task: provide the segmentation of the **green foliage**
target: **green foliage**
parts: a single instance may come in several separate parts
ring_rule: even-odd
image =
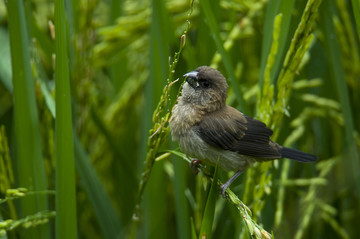
[[[0,237],[6,236],[6,233],[15,229],[19,227],[28,228],[35,228],[39,226],[39,225],[48,224],[50,218],[54,218],[56,213],[55,211],[49,211],[45,210],[43,211],[39,211],[33,214],[28,215],[25,217],[17,220],[9,219],[5,220],[0,223]],[[9,207],[13,206],[12,201],[16,199],[28,197],[32,195],[45,195],[54,194],[54,191],[29,191],[25,188],[17,188],[15,189],[7,189],[4,198],[0,200],[0,205],[7,203]]]
[[[96,170],[90,162],[89,158],[79,140],[76,136],[74,142],[76,162],[75,163],[79,177],[79,184],[83,187],[85,191],[89,196],[89,200],[92,206],[102,232],[104,238],[115,238],[123,229],[121,223],[108,195],[105,190],[103,185],[100,180],[96,172]]]
[[[45,190],[47,187],[47,183],[41,149],[41,141],[39,127],[39,121],[37,111],[35,95],[34,82],[30,62],[29,41],[28,32],[26,24],[24,7],[21,1],[12,1],[8,3],[9,23],[9,30],[11,57],[13,92],[14,114],[16,158],[17,178],[18,186],[24,187],[33,190]],[[22,211],[23,215],[27,216],[43,210],[47,210],[48,205],[48,201],[46,197],[30,197],[22,201]],[[45,238],[49,236],[49,227],[39,227],[30,230],[29,237]]]
[[[240,107],[244,110],[245,110],[245,106],[244,102],[242,98],[242,95],[236,82],[233,66],[231,59],[228,54],[224,49],[222,41],[220,37],[220,33],[218,27],[218,23],[217,23],[214,15],[211,9],[209,0],[203,0],[205,1],[200,1],[200,4],[202,8],[213,37],[217,48],[220,54],[230,81],[231,82],[234,89],[235,95],[237,99],[239,106]]]
[[[66,21],[67,17],[65,11],[65,3],[60,0],[55,1],[55,32],[56,36],[55,43],[55,52],[56,56],[55,67],[55,95],[56,109],[55,132],[55,148],[56,170],[56,204],[55,208],[57,213],[55,227],[55,232],[56,238],[77,238],[77,232],[76,208],[75,185],[75,176],[74,153],[71,106],[70,91],[69,67],[68,46],[67,38],[68,34]]]
[[[206,204],[204,210],[203,218],[199,234],[199,238],[211,238],[211,235],[213,226],[212,226],[214,218],[216,202],[218,195],[219,197],[217,190],[218,190],[217,186],[218,176],[218,165],[217,163],[215,170],[213,179],[207,199]]]
[[[185,0],[91,1],[60,1],[50,2],[13,0],[0,3],[0,238],[51,238],[51,232],[59,238],[197,238],[205,233],[208,238],[356,238],[360,215],[359,114],[360,90],[360,13],[358,0],[322,0],[189,1]],[[265,122],[274,132],[273,139],[281,144],[317,155],[320,161],[313,164],[300,164],[286,159],[253,165],[226,192],[226,199],[219,197],[218,187],[233,174],[201,165],[196,177],[189,166],[190,159],[180,151],[171,139],[168,123],[183,81],[182,75],[201,65],[209,65],[223,72],[229,83],[228,103],[243,112]]]

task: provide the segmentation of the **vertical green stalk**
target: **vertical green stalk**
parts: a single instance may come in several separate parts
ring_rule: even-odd
[[[358,170],[360,167],[358,150],[355,142],[354,135],[355,130],[353,119],[349,94],[345,79],[345,75],[341,60],[341,55],[338,42],[334,36],[335,32],[333,22],[333,18],[332,5],[325,0],[324,8],[321,14],[324,21],[325,35],[328,40],[326,42],[327,51],[329,56],[329,62],[333,77],[336,87],[344,119],[345,131],[345,143],[344,141],[345,157],[347,158],[345,170],[348,170],[343,174],[348,176],[349,172],[352,177],[351,181],[355,183],[357,190],[358,195],[360,195],[360,174]]]
[[[144,196],[146,202],[144,206],[145,225],[144,225],[147,236],[151,235],[156,238],[160,238],[166,235],[166,227],[159,226],[165,219],[166,214],[163,205],[166,199],[161,187],[158,185],[164,185],[164,175],[161,169],[162,163],[157,167],[153,167],[155,162],[155,155],[159,148],[163,137],[166,137],[168,131],[161,125],[157,125],[158,129],[154,131],[150,130],[151,135],[148,139],[148,131],[151,127],[151,118],[152,114],[156,108],[156,101],[162,96],[160,102],[165,104],[169,88],[169,86],[165,87],[163,96],[161,90],[162,90],[168,71],[168,52],[170,29],[169,21],[164,2],[160,0],[152,0],[152,10],[150,30],[149,34],[150,40],[150,59],[149,57],[150,73],[149,78],[146,83],[145,94],[146,106],[144,110],[142,143],[148,143],[141,145],[141,151],[140,155],[145,157],[145,166],[140,181],[136,204],[135,213],[133,217],[134,221],[133,227],[131,233],[131,237],[135,238],[135,228],[137,220],[139,216],[139,210],[141,199]],[[159,114],[153,113],[153,122],[156,126],[156,114],[160,119],[160,111]],[[169,113],[166,117],[162,118],[164,124],[169,118]],[[155,170],[152,177],[152,180],[148,180],[152,170]],[[148,184],[149,189],[145,191],[145,186]],[[146,155],[144,153],[147,148]],[[156,214],[156,218],[152,216]]]
[[[177,236],[181,239],[189,238],[191,227],[190,229],[189,216],[188,203],[187,199],[185,195],[186,185],[187,180],[186,179],[186,170],[189,166],[177,158],[172,161],[174,165],[174,171],[175,175],[174,180],[175,205],[176,209],[176,220],[177,228],[182,228],[178,232]]]
[[[56,40],[55,44],[56,60],[55,74],[56,98],[56,119],[55,124],[56,138],[55,151],[56,162],[56,238],[60,239],[65,238],[69,239],[77,237],[76,207],[75,186],[74,150],[72,129],[71,114],[70,86],[69,73],[69,66],[66,27],[66,18],[64,6],[64,2],[60,0],[55,0],[55,28]]]
[[[215,212],[216,201],[218,197],[218,189],[217,185],[218,181],[218,161],[217,163],[213,177],[213,179],[210,190],[208,196],[205,208],[202,222],[200,230],[199,237],[200,239],[205,238],[211,238],[212,234],[211,233],[213,229],[213,224]]]
[[[13,91],[12,77],[11,66],[10,47],[9,36],[9,32],[5,30],[2,28],[0,28],[0,44],[1,46],[0,51],[0,55],[2,56],[0,60],[0,81],[5,87],[8,91],[10,93],[14,92]],[[1,110],[0,113],[1,115]]]
[[[247,108],[242,97],[243,94],[241,92],[235,77],[233,66],[231,59],[229,55],[224,48],[223,43],[220,37],[220,32],[218,26],[218,24],[213,13],[211,9],[209,0],[203,0],[199,2],[201,6],[208,24],[211,31],[211,34],[215,42],[217,49],[219,52],[222,58],[227,73],[230,81],[234,90],[235,95],[238,102],[239,106],[246,115],[247,109]]]
[[[263,79],[262,88],[260,88],[259,97],[257,104],[257,117],[266,124],[269,125],[272,115],[273,102],[274,92],[274,84],[271,80],[270,75],[272,70],[274,66],[275,59],[277,58],[278,54],[279,41],[279,37],[281,29],[281,25],[283,14],[281,13],[276,16],[274,20],[273,33],[273,37],[271,47],[267,59],[264,74],[262,78]]]
[[[264,75],[268,57],[270,50],[272,42],[273,36],[273,25],[276,15],[278,15],[280,3],[281,3],[281,0],[270,0],[267,4],[266,9],[264,25],[264,34],[262,42],[261,61],[260,66],[259,85],[261,90],[263,86],[264,76]]]
[[[117,237],[123,229],[123,226],[120,221],[117,214],[115,209],[112,204],[111,200],[106,191],[97,174],[97,173],[80,141],[76,135],[74,135],[74,139],[76,162],[76,167],[79,177],[79,183],[84,189],[87,194],[88,198],[91,203],[104,239],[112,239]]]
[[[274,29],[272,24],[275,20],[276,16],[280,14],[282,15],[282,19],[280,27],[281,32],[279,36],[278,43],[279,48],[276,52],[276,58],[274,58],[273,66],[271,72],[271,83],[275,83],[277,74],[281,68],[281,65],[284,57],[286,44],[288,38],[291,19],[292,13],[292,9],[294,8],[295,0],[273,0],[268,3],[266,12],[264,28],[264,39],[262,45],[262,53],[260,70],[259,83],[260,89],[263,89],[264,76],[266,69],[267,61],[270,50],[272,43],[272,37]]]
[[[358,35],[359,41],[360,39],[360,0],[352,0],[353,11],[356,23],[356,27]]]
[[[124,65],[124,60],[120,59],[113,63],[110,67],[111,76],[113,84],[114,87],[116,92],[120,90],[122,83],[123,85],[123,80],[121,80],[127,78],[123,75],[127,72],[127,67],[125,63]],[[111,12],[109,21],[112,25],[116,23],[116,19],[121,15],[122,11],[123,0],[112,0],[110,1],[111,7]]]
[[[288,50],[285,57],[284,62],[278,79],[277,90],[278,88],[277,96],[277,100],[274,106],[273,110],[274,110],[271,128],[273,129],[277,128],[280,124],[283,117],[287,112],[288,102],[291,94],[291,90],[288,86],[292,84],[295,75],[305,54],[308,49],[313,37],[311,33],[313,23],[317,15],[317,11],[322,1],[320,0],[309,0],[307,3],[301,18],[301,20],[295,32]],[[274,133],[275,139],[280,131],[275,131]]]
[[[29,40],[26,25],[24,6],[22,0],[13,0],[8,2],[9,25],[10,35],[11,56],[14,94],[15,129],[16,145],[18,185],[33,190],[46,190],[47,185],[41,150],[41,141],[35,95],[34,82],[30,62]],[[44,210],[48,210],[47,198],[43,196],[29,197],[22,201],[22,214],[25,216]],[[49,232],[47,227],[39,227],[26,233],[26,237],[41,238],[49,238]]]
[[[65,11],[66,19],[67,24],[66,25],[67,39],[70,43],[74,40],[70,37],[74,36],[77,31],[78,26],[78,17],[77,10],[78,4],[79,6],[78,0],[64,0]],[[75,53],[74,46],[75,45],[71,44],[68,47],[69,51],[68,62],[69,60],[69,65],[71,72],[74,71],[75,63]]]

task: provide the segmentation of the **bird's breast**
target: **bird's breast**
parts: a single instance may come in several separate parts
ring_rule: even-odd
[[[172,116],[170,120],[170,124],[171,132],[173,140],[178,141],[182,137],[187,134],[190,129],[200,121],[201,116],[201,112],[199,112],[189,104],[186,104],[180,103],[175,105],[172,111]]]

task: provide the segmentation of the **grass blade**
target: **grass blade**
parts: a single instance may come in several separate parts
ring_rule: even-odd
[[[267,3],[266,11],[264,25],[264,34],[262,44],[261,60],[260,69],[260,89],[262,86],[263,78],[265,70],[266,63],[272,42],[273,30],[273,26],[274,20],[276,16],[278,13],[281,0],[272,0]]]
[[[264,26],[264,39],[262,45],[262,52],[259,81],[260,89],[262,89],[264,79],[264,75],[266,67],[267,57],[270,51],[271,43],[272,45],[273,24],[276,16],[281,13],[282,17],[280,28],[280,32],[278,42],[279,47],[276,53],[276,57],[274,61],[271,73],[271,83],[275,82],[277,78],[276,77],[282,65],[281,64],[284,58],[286,43],[288,38],[289,32],[289,28],[291,20],[292,11],[288,10],[294,8],[295,0],[275,0],[269,2],[267,6],[266,18]]]
[[[206,238],[211,238],[212,226],[214,218],[216,201],[219,194],[218,187],[217,188],[218,179],[217,181],[218,175],[218,164],[217,164],[213,178],[213,180],[208,197],[205,208],[199,236],[200,239],[205,237]]]
[[[104,238],[116,238],[122,230],[123,228],[110,199],[101,182],[94,167],[90,162],[90,160],[77,135],[74,136],[75,158],[75,164],[79,177],[79,183],[84,189],[92,205],[98,220]],[[49,110],[54,118],[56,118],[55,113],[55,102],[51,96],[49,91],[46,86],[44,81],[41,82],[41,88],[45,98]]]
[[[11,79],[12,79],[10,51],[9,34],[5,29],[0,28],[0,45],[2,46],[0,49],[0,55],[2,56],[0,60],[0,79],[8,91],[12,93],[13,91],[13,87]]]
[[[350,1],[352,2],[352,7],[355,19],[357,32],[358,34],[358,38],[360,41],[360,1],[358,0],[354,0]]]
[[[191,226],[191,239],[197,239],[197,236],[195,227],[193,218],[191,216],[190,220]]]
[[[346,164],[346,168],[347,172],[351,172],[353,178],[349,180],[354,182],[358,190],[356,191],[360,197],[360,174],[358,169],[360,168],[359,160],[359,156],[356,145],[354,137],[354,125],[350,102],[348,89],[346,83],[344,70],[342,66],[340,48],[339,50],[339,45],[335,37],[335,31],[333,21],[333,7],[328,1],[324,1],[324,7],[322,12],[322,18],[324,22],[325,30],[325,34],[328,40],[326,42],[327,51],[329,55],[329,63],[331,67],[333,78],[334,79],[340,102],[344,120],[345,130],[345,140],[344,144],[345,146],[344,150],[348,159]],[[348,176],[348,173],[343,174]]]
[[[246,106],[242,97],[243,94],[241,92],[237,82],[236,81],[232,63],[229,55],[225,50],[222,41],[220,37],[220,32],[218,28],[217,22],[213,13],[211,9],[209,0],[203,0],[199,2],[201,6],[210,29],[212,34],[211,34],[216,44],[218,50],[222,58],[229,79],[232,84],[236,98],[238,102],[239,106],[246,115],[247,109],[246,111]]]
[[[165,211],[163,205],[166,199],[162,189],[159,185],[164,185],[164,174],[161,168],[164,164],[160,162],[154,165],[155,156],[154,153],[159,149],[155,149],[160,145],[149,137],[149,130],[151,127],[151,121],[154,110],[156,107],[156,101],[160,98],[168,71],[168,52],[170,29],[169,21],[164,2],[160,0],[152,0],[152,10],[150,32],[150,56],[149,60],[150,66],[150,74],[145,87],[145,97],[146,105],[142,120],[143,133],[142,131],[141,157],[138,157],[142,164],[145,157],[145,164],[139,186],[137,198],[136,207],[139,207],[144,192],[144,201],[148,202],[144,206],[144,212],[147,230],[146,233],[148,237],[150,234],[155,238],[160,238],[166,235],[166,228],[157,226],[162,222],[166,221],[165,216]],[[137,225],[134,222],[131,234],[135,237],[134,227]],[[150,173],[157,176],[152,176],[152,180],[147,181]],[[135,217],[132,218],[137,218],[138,212],[138,208],[136,208]],[[147,190],[144,189],[147,184]],[[152,216],[156,214],[156,218]]]
[[[56,54],[55,80],[56,88],[56,117],[55,126],[56,138],[55,147],[56,169],[56,239],[67,238],[69,239],[77,238],[76,202],[75,191],[75,174],[74,155],[73,138],[71,116],[70,82],[69,77],[69,66],[66,27],[66,19],[64,6],[64,2],[60,0],[55,0],[55,26],[56,40],[55,44]]]
[[[120,232],[123,228],[118,217],[110,199],[105,190],[97,174],[95,169],[90,162],[88,156],[76,135],[74,138],[74,140],[76,161],[75,161],[78,174],[79,174],[80,184],[85,190],[92,205],[94,210],[104,238],[110,239],[117,238]]]
[[[185,195],[186,185],[186,169],[188,169],[188,165],[183,162],[184,161],[177,159],[173,160],[174,167],[174,171],[175,175],[174,180],[175,202],[177,214],[176,215],[177,223],[177,227],[182,229],[178,233],[178,238],[189,238],[190,232],[189,215],[188,206],[188,202]]]
[[[47,185],[42,155],[38,116],[36,106],[34,83],[30,62],[29,40],[26,25],[24,6],[22,1],[18,0],[8,2],[9,23],[11,52],[14,99],[15,123],[15,138],[16,143],[18,184],[31,190],[47,190]],[[48,209],[47,197],[42,196],[30,197],[22,201],[22,213],[26,216],[44,210]],[[26,233],[28,237],[41,238],[49,238],[48,226],[43,226]]]

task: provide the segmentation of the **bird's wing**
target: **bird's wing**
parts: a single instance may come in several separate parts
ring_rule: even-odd
[[[251,117],[244,115],[232,107],[227,106],[220,112],[215,112],[204,117],[203,118],[196,127],[197,132],[202,139],[211,146],[240,153],[241,154],[261,158],[267,159],[280,158],[279,149],[276,144],[271,141],[270,137],[273,133],[271,129],[267,128],[265,124]]]

